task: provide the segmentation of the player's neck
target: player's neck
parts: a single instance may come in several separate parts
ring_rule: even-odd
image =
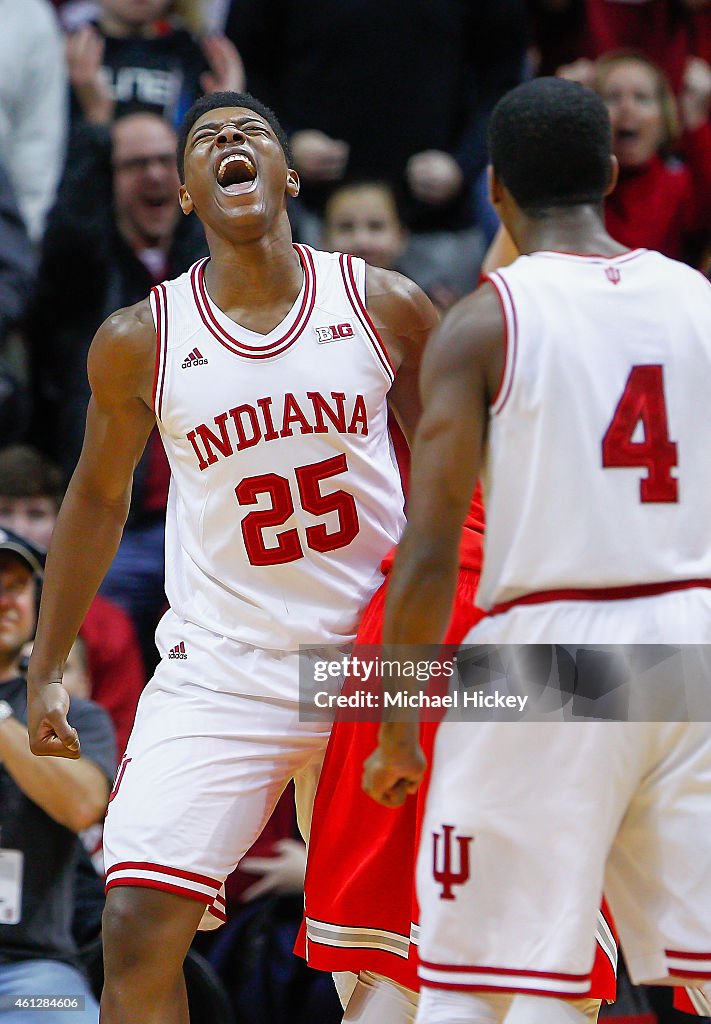
[[[206,269],[206,285],[211,298],[228,315],[241,310],[259,310],[272,305],[294,304],[303,284],[303,270],[289,233],[276,239],[264,237],[239,244],[215,244],[210,240],[211,258]],[[244,321],[238,316],[238,323]]]
[[[613,239],[606,231],[599,210],[591,205],[566,208],[558,208],[538,218],[523,217],[517,227],[515,240],[521,253],[528,254],[538,251],[556,251],[572,253],[614,256],[627,251],[627,247]]]

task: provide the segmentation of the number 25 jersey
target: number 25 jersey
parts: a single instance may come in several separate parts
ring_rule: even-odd
[[[545,251],[522,257],[490,277],[503,307],[507,331],[505,366],[499,392],[492,403],[483,477],[487,515],[483,572],[477,600],[486,609],[541,592],[631,587],[711,578],[711,286],[697,271],[650,250],[635,250],[610,259]]]
[[[379,563],[404,529],[403,494],[387,427],[386,397],[395,374],[365,308],[365,264],[356,258],[295,246],[305,275],[301,292],[284,320],[266,336],[234,324],[211,300],[205,285],[206,260],[196,263],[187,274],[156,287],[150,297],[158,338],[154,396],[155,412],[172,473],[166,524],[166,593],[174,613],[211,631],[251,645],[282,650],[349,641],[354,637],[361,611],[382,579]]]

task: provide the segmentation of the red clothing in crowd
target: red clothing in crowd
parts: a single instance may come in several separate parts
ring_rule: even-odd
[[[709,231],[711,224],[711,125],[706,124],[684,137],[683,153],[686,163],[665,162],[658,156],[642,168],[622,169],[618,184],[606,201],[605,220],[607,229],[615,239],[631,248],[643,247],[657,250],[674,259],[684,258],[689,238]]]
[[[610,50],[631,48],[642,52],[665,71],[675,92],[679,91],[687,59],[695,51],[692,15],[682,5],[670,0],[586,0],[587,28],[589,42],[592,52],[588,55],[594,58]]]
[[[144,667],[134,626],[126,612],[102,596],[95,596],[79,633],[86,646],[89,671],[92,682],[91,698],[103,707],[110,715],[116,732],[117,752],[120,757],[124,750],[132,727],[137,703],[146,681]]]
[[[551,9],[539,0],[529,0],[533,33],[541,54],[540,74],[553,74],[560,65],[570,63],[580,57],[592,59],[612,50],[629,49],[643,52],[665,71],[675,92],[679,92],[687,59],[691,56],[699,56],[711,63],[711,4],[696,11],[689,10],[678,0],[588,0],[581,6],[574,4],[560,11]]]

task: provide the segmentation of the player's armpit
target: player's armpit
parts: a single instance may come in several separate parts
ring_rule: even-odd
[[[368,311],[396,371],[396,376],[387,398],[407,439],[411,443],[421,412],[419,389],[419,370],[426,341],[440,319],[437,311],[426,294],[410,280],[395,272],[368,266],[366,292]]]

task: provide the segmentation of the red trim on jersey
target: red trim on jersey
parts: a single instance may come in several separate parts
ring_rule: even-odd
[[[556,601],[595,601],[624,600],[658,595],[666,593],[695,588],[711,589],[711,579],[691,579],[693,580],[674,581],[604,588],[556,589],[530,593],[514,599],[495,605],[486,613],[490,616],[501,614],[519,605],[541,604]]]
[[[388,379],[392,382],[395,376],[395,371],[383,342],[380,338],[355,285],[355,278],[352,266],[352,255],[340,254],[339,262],[346,295],[364,330],[367,338],[372,346],[378,359]]]
[[[588,996],[591,978],[590,974],[574,974],[494,967],[439,964],[421,960],[419,966],[430,970],[457,975],[470,974],[493,975],[501,979],[501,983],[490,981],[474,982],[435,980],[420,976],[420,986],[425,987],[438,988],[462,991],[476,991],[497,990],[512,991],[537,995],[550,995],[560,998],[577,999]],[[527,988],[521,985],[506,984],[507,980],[513,978],[545,979],[553,982],[560,981],[574,984],[587,982],[587,988],[582,991],[566,991],[557,986]]]
[[[512,328],[511,333],[510,364],[510,372],[508,376],[508,382],[504,396],[499,406],[495,411],[496,415],[500,414],[508,401],[512,388],[515,370],[518,346],[518,323],[516,310],[510,288],[504,278],[494,272],[489,278],[496,290],[502,309],[506,326],[506,344],[504,365],[501,382],[495,399],[491,404],[492,411],[499,400],[499,394],[506,380],[509,363],[509,319],[504,301],[497,282],[501,283],[506,292],[511,309]]]
[[[204,283],[204,270],[207,263],[206,259],[195,264],[191,270],[191,282],[195,303],[203,323],[220,344],[234,354],[253,359],[265,359],[280,355],[291,347],[302,334],[314,308],[316,295],[316,274],[312,256],[308,250],[294,243],[294,248],[298,254],[304,273],[305,284],[303,297],[296,317],[290,328],[279,338],[264,345],[252,345],[241,341],[228,332],[216,318]]]
[[[613,256],[605,256],[601,254],[587,253],[580,253],[561,250],[542,250],[532,253],[533,256],[543,256],[547,257],[568,256],[597,262],[612,263],[622,263],[646,254],[649,250],[645,248],[638,248]]]
[[[664,950],[666,956],[691,960],[707,960],[711,961],[711,952],[704,953],[672,950],[666,949]]]
[[[353,268],[353,256],[349,254],[346,256],[348,268],[348,274],[357,303],[364,317],[372,332],[373,337],[391,372],[395,376],[396,370],[391,360],[387,349],[379,335],[378,331],[367,309],[367,306],[363,298],[358,291],[356,284],[355,275]],[[367,277],[367,266],[366,268],[366,279]]]
[[[505,985],[453,983],[419,979],[422,988],[428,988],[443,989],[452,991],[481,992],[491,991],[514,992],[518,994],[524,994],[544,997],[548,996],[563,1000],[577,1000],[590,998],[587,992],[578,993],[562,992],[554,988],[530,988],[509,986]]]
[[[174,893],[199,902],[211,907],[213,897],[190,888],[158,880],[127,876],[107,881],[105,885],[106,893],[112,888],[120,886],[143,887]],[[215,916],[219,916],[218,912]]]
[[[223,923],[227,922],[227,917],[226,912],[219,909],[214,905],[207,905],[207,911]]]
[[[158,377],[160,365],[161,335],[161,313],[158,288],[154,287],[150,290],[153,295],[156,309],[156,345],[152,391],[152,399],[154,411],[156,408],[156,403],[158,384]]]
[[[444,971],[451,973],[484,973],[505,976],[522,976],[534,978],[543,978],[555,980],[567,980],[573,982],[581,982],[589,979],[590,973],[572,974],[564,972],[552,972],[523,969],[506,968],[477,965],[470,966],[459,964],[449,964],[437,963],[421,960],[420,962],[422,966],[433,970]]]
[[[550,996],[560,1000],[574,1000],[594,998],[585,991],[581,993],[562,992],[558,989],[514,987],[505,985],[452,983],[420,979],[420,987],[425,988],[433,988],[457,991],[475,992],[480,991],[486,992],[492,990],[537,996]]]
[[[493,287],[501,309],[504,321],[504,357],[501,378],[495,394],[490,404],[490,408],[493,408],[499,400],[504,383],[506,379],[506,373],[509,355],[509,324],[503,299],[499,288],[496,284],[491,275],[485,275],[483,279],[483,283],[490,282]]]
[[[163,366],[161,376],[157,413],[159,418],[162,416],[162,406],[167,364],[168,346],[168,313],[167,290],[164,283],[159,286],[163,297],[164,313],[162,350],[163,358]]]
[[[219,890],[222,883],[218,880],[205,875],[148,862],[127,861],[117,863],[109,868],[106,873],[107,879],[114,871],[125,870],[139,870],[152,871],[177,877],[196,882]]]
[[[154,410],[159,420],[161,416],[167,357],[167,322],[168,318],[167,311],[167,293],[165,284],[161,284],[151,289],[154,294],[156,310],[156,350],[152,396]]]
[[[711,969],[707,969],[702,971],[695,968],[696,963],[704,962],[707,967],[711,959],[711,953],[678,951],[666,949],[665,954],[668,960],[673,959],[687,962],[682,966],[674,965],[676,966],[667,965],[668,972],[671,977],[690,977],[702,979],[711,979]]]

